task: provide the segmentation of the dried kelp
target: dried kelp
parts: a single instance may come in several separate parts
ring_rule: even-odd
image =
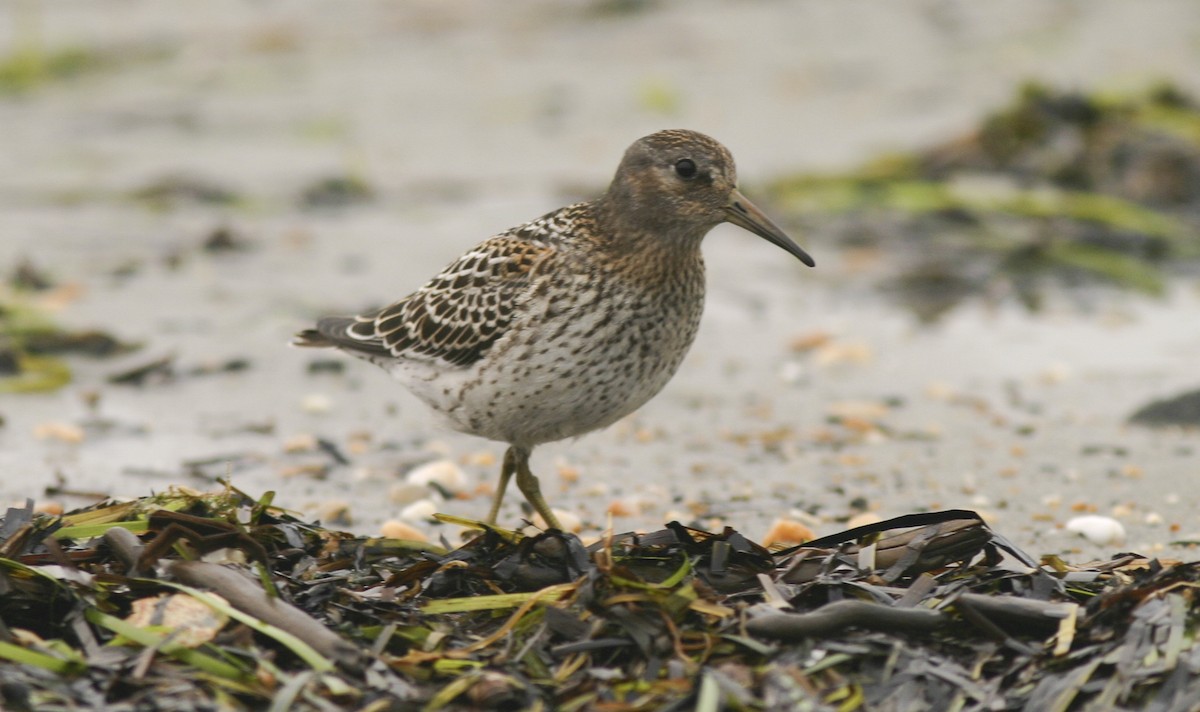
[[[837,710],[1185,708],[1200,696],[1200,649],[1195,645],[1198,563],[1164,563],[1130,554],[1084,566],[1031,559],[966,511],[911,515],[779,551],[769,551],[730,529],[711,534],[672,523],[660,532],[609,536],[589,546],[556,530],[529,536],[458,519],[480,533],[458,548],[396,540],[361,538],[300,521],[272,504],[270,495],[256,500],[230,487],[214,495],[178,490],[132,502],[109,502],[61,517],[33,516],[31,507],[10,509],[0,524],[0,689],[5,709],[363,709],[792,709]]]

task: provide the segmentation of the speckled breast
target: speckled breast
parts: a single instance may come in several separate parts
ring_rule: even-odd
[[[529,446],[579,435],[610,425],[638,408],[661,390],[674,374],[696,335],[703,307],[703,264],[698,262],[689,269],[675,271],[659,280],[629,280],[593,273],[578,274],[566,281],[558,279],[552,287],[534,290],[522,320],[487,355],[461,384],[454,409],[445,413],[459,430],[492,439]]]

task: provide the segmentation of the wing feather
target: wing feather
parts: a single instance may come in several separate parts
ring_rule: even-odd
[[[391,356],[401,358],[422,358],[465,367],[481,358],[506,332],[513,319],[514,309],[529,286],[536,269],[552,257],[556,250],[549,242],[516,230],[487,240],[466,253],[413,294],[380,310],[353,317],[332,317],[319,320],[316,331],[332,346],[370,356]]]

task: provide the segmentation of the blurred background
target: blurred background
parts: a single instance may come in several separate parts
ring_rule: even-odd
[[[503,446],[443,431],[414,398],[367,363],[285,347],[289,336],[322,314],[354,312],[402,297],[479,239],[603,190],[627,144],[654,130],[683,126],[713,135],[735,153],[743,191],[807,246],[819,265],[810,271],[760,240],[725,225],[708,237],[709,301],[702,332],[676,380],[644,410],[604,432],[538,449],[533,462],[551,502],[575,515],[583,532],[653,528],[671,518],[704,527],[732,526],[759,539],[781,518],[827,533],[875,518],[946,507],[974,508],[1030,553],[1088,554],[1119,549],[1184,556],[1198,538],[1200,379],[1200,6],[1193,2],[636,2],[205,2],[185,6],[137,0],[4,0],[0,19],[0,505],[32,499],[48,511],[180,485],[209,490],[223,477],[254,496],[275,489],[276,503],[365,534],[397,519],[432,537],[456,533],[427,519],[432,510],[482,517]],[[1078,537],[1079,515],[1105,517],[1101,532]],[[518,497],[510,497],[502,521],[519,522]]]

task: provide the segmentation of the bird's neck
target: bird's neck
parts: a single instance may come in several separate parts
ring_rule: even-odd
[[[611,192],[591,203],[592,213],[598,229],[596,234],[604,236],[606,246],[611,252],[648,257],[659,256],[663,259],[677,259],[689,261],[699,254],[700,244],[712,225],[695,225],[679,218],[676,212],[661,203],[651,205],[639,202],[634,195],[614,196]]]
[[[703,280],[704,265],[700,248],[703,237],[711,228],[691,227],[662,218],[662,211],[610,210],[611,202],[601,199],[592,204],[598,239],[601,243],[597,247],[608,256],[610,264],[617,268],[616,273],[650,285],[667,285],[682,279],[688,281]]]

